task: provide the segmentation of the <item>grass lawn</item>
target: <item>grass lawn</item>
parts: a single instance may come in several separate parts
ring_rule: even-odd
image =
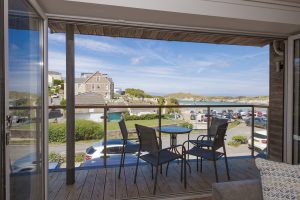
[[[158,119],[155,119],[151,120],[134,120],[126,121],[127,130],[128,129],[135,129],[135,124],[138,124],[146,126],[154,127],[158,126]],[[167,125],[176,124],[184,122],[185,121],[177,120],[162,119],[162,125]],[[120,130],[118,123],[119,122],[108,122],[108,126],[107,129],[110,130]]]

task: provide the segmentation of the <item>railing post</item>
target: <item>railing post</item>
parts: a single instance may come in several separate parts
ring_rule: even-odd
[[[251,123],[252,121],[251,126],[251,147],[252,145],[251,151],[251,155],[254,156],[254,147],[255,149],[254,144],[254,126],[255,128],[254,121],[254,106],[252,106],[252,114]]]
[[[107,104],[105,104],[104,111],[104,166],[106,169],[107,165]]]
[[[207,109],[208,110],[207,115],[208,115],[207,118],[207,133],[208,135],[208,131],[210,126],[210,106],[208,106]]]
[[[161,116],[162,112],[162,108],[163,107],[159,106],[159,135],[160,145],[162,149],[162,147],[161,132],[161,125],[162,125],[161,121],[162,115]]]
[[[67,185],[75,184],[75,105],[74,88],[75,82],[74,84],[75,74],[75,54],[74,50],[75,46],[74,41],[74,24],[67,24],[66,27],[66,89],[67,97],[66,102],[67,100],[66,107],[66,159],[67,157],[66,166],[66,181]]]

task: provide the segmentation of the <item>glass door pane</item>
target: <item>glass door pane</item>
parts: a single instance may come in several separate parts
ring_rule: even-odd
[[[4,188],[6,175],[5,177],[5,132],[6,134],[5,127],[5,94],[4,96],[5,90],[5,75],[4,77],[5,71],[5,41],[4,37],[5,23],[4,25],[5,19],[5,7],[4,0],[0,1],[0,199],[5,199],[5,190]]]
[[[10,122],[9,130],[10,132],[10,139],[7,147],[9,154],[9,162],[10,174],[9,178],[10,188],[10,196],[11,200],[38,200],[43,199],[44,184],[43,183],[42,151],[43,125],[43,42],[42,19],[28,3],[24,0],[9,0],[9,27],[8,34],[9,38],[8,43],[9,47],[8,72],[8,98]]]
[[[300,154],[299,149],[300,151],[300,39],[298,39],[294,41],[294,57],[293,61],[294,69],[294,129],[293,134],[294,132],[293,139],[293,159],[295,164],[298,163],[299,165],[300,161]]]

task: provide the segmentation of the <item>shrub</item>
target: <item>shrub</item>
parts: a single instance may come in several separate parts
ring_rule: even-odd
[[[103,137],[104,133],[103,127],[100,124],[90,120],[76,120],[75,123],[75,139],[76,141],[83,140],[100,139]]]
[[[56,162],[61,163],[65,162],[65,157],[58,153],[54,152],[50,152],[48,156],[48,160],[51,162]]]
[[[76,153],[75,156],[75,162],[83,162],[84,161],[85,153],[81,152],[80,153]]]
[[[77,141],[82,140],[86,140],[99,139],[103,138],[104,132],[102,125],[93,121],[89,120],[76,120],[75,123],[75,140]],[[50,123],[49,126],[48,130],[49,134],[49,142],[57,142],[62,143],[66,142],[66,123]]]
[[[158,119],[159,117],[159,115],[157,114],[146,114],[138,116],[136,115],[130,115],[129,113],[125,113],[124,115],[124,119],[127,121],[134,120],[147,120]]]
[[[50,123],[48,129],[48,136],[49,142],[59,142],[63,143],[66,142],[66,123]]]
[[[241,145],[241,143],[237,141],[233,140],[232,140],[228,142],[228,145],[232,146],[237,147],[240,145]]]
[[[241,144],[245,144],[249,141],[248,140],[246,136],[236,135],[238,136],[234,136],[233,135],[232,140],[240,143]]]
[[[180,126],[187,128],[193,129],[191,128],[193,128],[193,124],[186,122],[182,123],[180,123]]]

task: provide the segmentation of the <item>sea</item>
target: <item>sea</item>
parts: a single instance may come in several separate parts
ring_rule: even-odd
[[[205,101],[200,101],[184,100],[180,100],[178,101],[179,105],[247,105],[245,104],[233,102],[221,102]]]
[[[240,111],[247,112],[251,111],[251,106],[247,107],[227,107],[227,105],[248,105],[246,104],[234,102],[221,102],[209,101],[185,100],[180,100],[178,101],[179,105],[210,105],[211,107],[211,110],[221,111],[223,110],[227,110]],[[214,105],[218,105],[218,106],[222,105],[226,105],[226,107],[221,107],[213,108],[212,106]],[[265,112],[267,110],[264,108],[257,108],[255,109],[261,111]],[[188,109],[191,110],[193,110],[193,108]]]

